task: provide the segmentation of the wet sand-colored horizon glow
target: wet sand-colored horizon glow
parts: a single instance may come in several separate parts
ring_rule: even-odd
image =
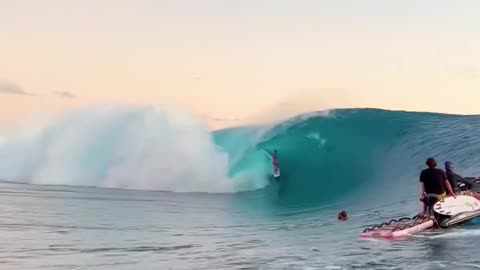
[[[480,3],[472,1],[361,1],[348,0],[336,1],[275,1],[271,0],[234,2],[181,0],[177,1],[66,1],[46,0],[41,2],[29,1],[5,1],[0,4],[0,122],[14,122],[26,116],[40,112],[59,113],[68,109],[99,104],[119,103],[135,105],[175,103],[196,113],[224,120],[211,123],[215,128],[236,123],[228,119],[249,119],[270,110],[285,110],[296,112],[339,107],[366,107],[465,114],[478,114],[480,93],[480,36],[476,35],[480,21]],[[56,95],[56,91],[72,93],[74,98]],[[15,94],[5,89],[7,83],[15,86]]]

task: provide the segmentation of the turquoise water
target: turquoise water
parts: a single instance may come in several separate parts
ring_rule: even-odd
[[[440,165],[447,159],[453,162],[457,171],[464,175],[478,175],[480,117],[370,110],[337,110],[326,113],[314,113],[267,125],[222,130],[211,133],[199,122],[187,115],[150,108],[136,109],[111,108],[84,112],[80,111],[32,130],[24,130],[5,136],[0,147],[0,177],[6,181],[0,184],[1,269],[448,269],[470,269],[480,267],[480,261],[476,255],[476,244],[480,239],[480,228],[476,221],[459,228],[427,233],[405,240],[394,241],[361,239],[357,236],[365,226],[402,216],[412,216],[420,210],[418,176],[428,156],[436,157]],[[268,154],[278,149],[282,178],[279,183],[269,180],[271,169]],[[351,215],[347,222],[338,222],[335,214],[344,209]]]

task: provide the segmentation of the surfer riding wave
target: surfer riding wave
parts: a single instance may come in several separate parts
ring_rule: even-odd
[[[277,150],[274,150],[273,157],[272,155],[273,172],[273,176],[275,177],[279,177],[280,175],[279,163],[278,162]]]

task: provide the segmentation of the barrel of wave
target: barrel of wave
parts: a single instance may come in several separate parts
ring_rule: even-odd
[[[378,168],[391,169],[390,162],[397,160],[398,153],[403,154],[403,149],[401,143],[410,126],[408,119],[399,118],[397,113],[387,113],[376,110],[338,110],[332,118],[318,117],[308,119],[291,127],[269,140],[266,144],[275,149],[279,149],[278,157],[282,174],[282,186],[291,198],[297,201],[303,200],[311,202],[324,203],[328,201],[363,201],[364,195],[370,193],[372,188],[385,181],[385,176],[391,177],[395,175]],[[398,162],[393,162],[395,169],[399,166]]]
[[[257,146],[258,141],[262,138],[261,131],[255,127],[243,127],[220,130],[213,133],[214,142],[217,147],[217,151],[226,153],[228,157],[228,176],[235,182],[240,184],[239,190],[254,190],[263,188],[269,184],[269,174],[271,174],[271,162],[263,149],[259,149]]]

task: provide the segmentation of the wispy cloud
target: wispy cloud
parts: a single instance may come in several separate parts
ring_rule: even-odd
[[[218,122],[235,122],[240,120],[240,118],[236,117],[218,117],[210,116],[206,114],[201,115],[203,118],[209,121]]]
[[[17,95],[28,96],[32,96],[32,94],[27,92],[21,88],[17,85],[13,83],[8,81],[4,81],[0,80],[0,94],[11,95]]]
[[[466,68],[459,69],[457,72],[458,75],[469,78],[475,78],[479,76],[480,75],[480,71],[478,68],[472,67],[464,67]]]
[[[470,79],[475,79],[480,77],[480,66],[476,65],[465,65],[461,66],[449,66],[446,71],[452,73],[457,76]]]
[[[76,98],[76,96],[70,92],[66,91],[55,91],[54,94],[61,97],[66,98],[68,98],[72,99]]]
[[[219,117],[210,118],[213,120],[213,121],[220,122],[231,122],[238,121],[241,119],[234,117],[229,118],[225,117],[226,118]]]

